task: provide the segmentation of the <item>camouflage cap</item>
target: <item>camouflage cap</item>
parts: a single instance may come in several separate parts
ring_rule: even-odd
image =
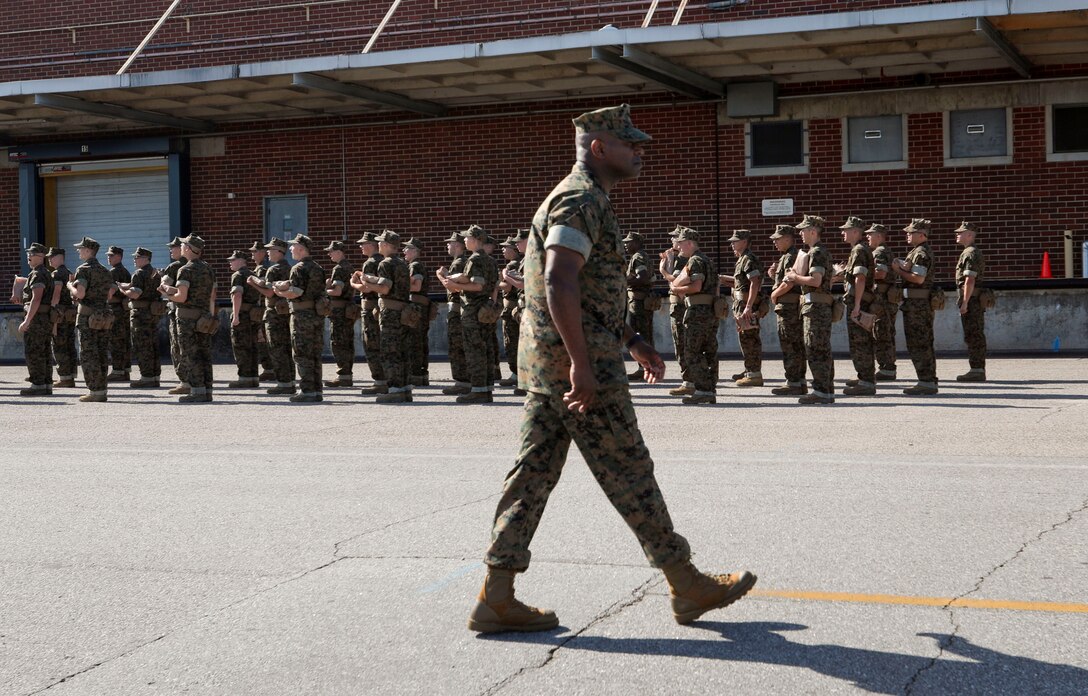
[[[239,260],[248,260],[246,255],[244,251],[240,250],[234,250],[232,254],[227,258],[228,261]]]
[[[295,236],[295,238],[288,241],[288,245],[300,245],[304,247],[308,250],[312,250],[313,242],[311,238],[300,233]]]
[[[689,227],[678,226],[677,231],[676,241],[688,241],[699,242],[699,232]]]
[[[409,238],[408,240],[402,243],[403,247],[417,250],[421,250],[421,244],[413,238]]]
[[[499,245],[503,247],[516,248],[516,239],[512,236],[509,237]]]
[[[100,244],[92,238],[85,236],[73,247],[78,248],[84,248],[92,250],[96,252],[100,249]]]
[[[38,243],[33,243],[24,251],[29,255],[44,255],[48,252],[48,248],[42,244]]]
[[[903,231],[915,233],[923,233],[928,235],[932,224],[930,220],[921,218],[912,219],[911,223],[903,229]]]
[[[47,254],[49,257],[58,256],[58,255],[62,256],[66,255],[64,249],[59,247],[50,247]]]
[[[167,244],[168,248],[176,248],[181,246],[181,238],[176,236]]]
[[[653,140],[650,135],[634,127],[630,117],[630,107],[627,103],[614,107],[609,107],[585,113],[572,120],[578,134],[602,132],[607,132],[624,141],[639,143]]]
[[[385,229],[381,234],[376,237],[375,241],[379,242],[383,242],[395,245],[400,244],[400,235],[393,230]]]
[[[822,217],[814,215],[805,214],[802,222],[796,225],[795,229],[800,230],[812,227],[820,229],[822,231],[826,225],[826,221]]]
[[[621,240],[624,242],[632,242],[642,244],[644,240],[642,234],[635,232],[630,232]]]
[[[531,230],[527,228],[522,229],[518,229],[514,237],[515,241],[528,240]]]
[[[361,238],[356,241],[356,245],[362,245],[368,243],[376,243],[378,234],[374,232],[364,232]]]
[[[956,233],[965,232],[977,233],[979,229],[978,225],[974,223],[963,221],[959,227],[955,231]]]
[[[674,230],[668,233],[669,237],[674,239],[679,236],[684,229],[688,229],[683,226],[678,224],[677,225]]]
[[[751,234],[750,230],[743,229],[735,230],[733,234],[727,241],[731,243],[733,242],[746,241],[750,240]]]
[[[848,229],[857,229],[862,230],[866,229],[866,225],[861,218],[854,216],[849,216],[844,224],[838,228],[843,230]]]
[[[463,238],[459,232],[452,232],[449,238],[445,240],[448,243],[463,243]]]
[[[882,224],[878,224],[874,223],[866,230],[865,234],[868,235],[877,234],[886,235],[887,234],[887,230],[886,226]]]
[[[336,251],[344,252],[346,249],[344,242],[339,240],[334,240],[329,243],[329,245],[323,250],[327,252]]]
[[[270,250],[277,250],[286,253],[288,249],[288,244],[283,240],[276,237],[273,237],[268,243],[264,245],[264,248]]]
[[[122,255],[124,252],[123,248],[116,246],[110,245],[107,250],[107,254],[112,255]]]
[[[153,255],[152,251],[147,249],[143,247],[137,247],[135,251],[131,254],[135,258],[144,258],[151,259]]]
[[[196,235],[190,234],[189,236],[181,240],[182,243],[200,251],[203,251],[206,242],[200,237]]]
[[[484,245],[494,245],[497,243],[497,239],[489,234],[486,234],[483,240]]]
[[[775,231],[770,237],[770,239],[775,240],[789,236],[793,236],[797,229],[794,226],[786,224],[777,224]]]
[[[463,237],[468,238],[470,237],[481,240],[486,239],[487,233],[485,229],[478,225],[472,225],[467,229],[459,234]]]
[[[264,245],[259,241],[255,241],[252,246],[247,250],[253,252],[258,252],[265,251]]]

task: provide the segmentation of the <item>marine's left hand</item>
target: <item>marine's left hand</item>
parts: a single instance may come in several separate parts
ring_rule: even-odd
[[[665,363],[654,347],[644,340],[640,340],[629,347],[630,354],[643,369],[645,381],[651,385],[660,382],[665,372]]]

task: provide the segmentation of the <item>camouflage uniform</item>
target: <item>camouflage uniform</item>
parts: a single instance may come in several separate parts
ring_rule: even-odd
[[[845,311],[850,353],[860,387],[875,388],[875,359],[873,334],[849,318],[855,306],[855,298],[858,293],[862,294],[861,311],[870,312],[874,296],[872,290],[874,286],[873,275],[875,265],[873,254],[864,242],[860,242],[852,248],[845,268],[844,281],[845,292],[842,300],[845,306]],[[855,275],[863,275],[864,279],[860,287],[855,284]]]
[[[332,307],[329,317],[330,329],[330,342],[332,354],[337,366],[337,376],[352,379],[355,356],[354,328],[356,320],[347,318],[348,306],[353,300],[354,291],[350,284],[354,269],[345,257],[333,267],[331,275],[333,286],[342,288],[342,295],[330,298]]]
[[[930,296],[933,286],[933,256],[928,242],[923,242],[911,250],[906,257],[912,272],[924,276],[922,284],[904,283],[903,322],[907,348],[916,371],[919,386],[937,389],[936,363],[934,349],[934,312],[930,303]]]
[[[307,256],[292,267],[289,276],[291,289],[300,290],[302,294],[290,300],[290,317],[289,324],[292,353],[298,374],[300,392],[304,395],[319,395],[323,392],[322,371],[322,355],[324,343],[324,318],[319,316],[315,309],[315,302],[325,295],[326,279],[324,270],[312,257]]]
[[[107,302],[107,296],[113,282],[108,270],[95,258],[91,258],[76,269],[74,283],[81,285],[86,289],[83,299],[79,301],[79,314],[77,320],[79,339],[80,362],[88,390],[93,394],[105,394],[107,390],[106,372],[107,368],[110,331],[91,329],[88,322],[89,317],[92,313],[110,311]]]
[[[716,387],[716,377],[714,366],[718,359],[718,346],[717,337],[719,322],[713,311],[713,303],[718,294],[717,290],[719,282],[716,269],[712,261],[701,251],[697,251],[688,259],[685,269],[689,278],[694,282],[703,280],[702,290],[698,293],[687,295],[684,299],[685,311],[682,327],[686,369],[697,395],[714,394]]]
[[[735,319],[745,311],[749,289],[753,283],[762,283],[762,272],[760,260],[747,248],[736,260],[733,273],[734,283],[732,290],[732,312]],[[758,301],[752,308],[751,322],[754,328],[746,331],[738,331],[738,339],[741,349],[746,376],[754,378],[762,378],[761,370],[762,360],[762,345],[759,325]]]
[[[52,347],[59,380],[70,380],[75,378],[76,371],[75,324],[66,320],[55,321],[56,333],[52,337]],[[52,272],[52,287],[60,286],[60,296],[58,304],[53,310],[65,313],[74,305],[67,284],[71,277],[70,271],[63,264]],[[46,295],[51,295],[52,289]]]
[[[197,331],[196,326],[198,320],[209,313],[210,300],[216,284],[214,273],[208,264],[198,257],[188,262],[178,273],[177,287],[188,287],[186,300],[177,307],[177,322],[181,359],[188,377],[188,382],[195,395],[205,394],[210,396],[213,386],[213,371],[211,351],[211,335]]]
[[[627,323],[635,333],[640,334],[649,345],[654,346],[653,325],[653,312],[648,307],[653,298],[652,292],[653,274],[648,254],[641,249],[633,253],[627,263],[626,271],[627,283]],[[633,280],[638,274],[645,275],[645,280]]]
[[[108,301],[110,309],[116,318],[110,332],[109,349],[112,365],[111,376],[116,373],[119,378],[126,379],[131,370],[132,358],[129,313],[125,296],[119,290],[115,290],[113,298]],[[119,263],[108,269],[113,283],[129,283],[131,279],[131,273]]]
[[[292,387],[295,379],[295,366],[292,356],[292,346],[289,316],[277,311],[276,306],[289,307],[288,300],[277,296],[265,298],[264,329],[278,387]],[[286,259],[282,259],[277,263],[271,265],[266,272],[264,279],[269,284],[289,279],[291,268]]]
[[[268,342],[262,318],[262,322],[256,322],[258,361],[261,367],[262,373],[274,373],[274,364],[271,358]],[[264,280],[268,269],[268,265],[263,263],[256,266],[252,271],[252,275],[259,279]],[[267,304],[266,298],[258,292],[258,299],[257,306],[264,309]]]
[[[483,323],[478,317],[480,309],[488,304],[495,289],[498,277],[496,265],[493,258],[487,255],[482,249],[471,254],[463,272],[472,282],[482,284],[482,290],[477,292],[461,291],[462,308],[461,317],[466,364],[473,392],[491,392],[494,378],[491,356],[493,337],[497,337],[495,323]]]
[[[189,376],[181,355],[177,318],[177,303],[168,300],[168,312],[167,316],[171,361],[178,379],[181,385],[189,385]],[[162,279],[169,279],[172,285],[176,286],[179,271],[188,262],[183,257],[171,262],[161,273]]]
[[[367,362],[370,369],[372,378],[376,385],[386,385],[387,379],[381,354],[380,316],[377,293],[371,292],[362,294],[362,314],[364,349]],[[366,275],[376,276],[378,268],[384,257],[380,254],[376,253],[366,259],[362,267],[362,272]]]
[[[965,247],[958,260],[956,268],[957,306],[962,307],[965,281],[969,276],[975,279],[975,286],[971,297],[968,301],[966,313],[960,316],[965,340],[968,350],[970,373],[985,374],[987,345],[985,333],[984,312],[979,297],[979,286],[984,270],[984,262],[982,253],[974,243]]]
[[[549,195],[535,216],[527,248],[525,297],[526,309],[520,327],[518,366],[520,387],[528,390],[521,428],[521,448],[496,511],[491,543],[484,560],[489,566],[515,570],[527,569],[531,556],[529,546],[550,493],[558,481],[572,439],[576,443],[602,489],[637,537],[650,563],[659,567],[684,562],[691,556],[687,541],[676,532],[653,474],[653,462],[641,436],[633,408],[620,344],[624,329],[625,269],[618,221],[607,196],[587,167],[578,163],[568,177]],[[548,311],[544,283],[545,241],[579,251],[587,260],[581,273],[582,319],[588,353],[599,387],[597,403],[586,414],[574,415],[563,402],[562,395],[570,389],[570,358]]]
[[[884,279],[874,282],[874,301],[871,306],[876,318],[874,329],[874,350],[878,368],[877,379],[894,379],[896,375],[896,316],[902,294],[899,290],[897,278],[891,268],[893,257],[886,245],[882,244],[872,250],[875,271],[882,271],[887,274]]]
[[[447,319],[448,325],[447,329],[449,345],[449,355],[452,377],[456,384],[471,385],[471,380],[466,358],[462,318],[461,293],[447,291],[447,296],[449,313]],[[467,251],[451,262],[448,271],[450,276],[463,273],[468,262],[470,256]]]
[[[428,280],[427,269],[421,261],[417,259],[408,264],[408,275],[410,280],[418,276],[423,279],[420,293],[410,293],[410,301],[417,305],[420,312],[420,322],[415,328],[405,328],[408,337],[408,370],[409,380],[412,385],[425,385],[429,383],[429,338],[431,302],[426,293]]]
[[[503,299],[503,307],[501,317],[504,349],[508,366],[512,374],[516,377],[517,371],[517,354],[520,329],[519,322],[515,317],[515,313],[521,292],[511,285],[509,290],[505,291]],[[504,268],[509,273],[519,273],[522,265],[522,258],[510,260]]]
[[[132,289],[140,291],[138,297],[130,301],[130,313],[129,317],[133,354],[140,371],[141,380],[158,380],[161,375],[161,362],[157,345],[159,317],[152,312],[152,303],[161,308],[161,301],[157,289],[160,283],[159,273],[150,264],[136,269],[131,278]]]
[[[777,333],[783,356],[783,363],[787,387],[806,387],[806,359],[803,322],[800,312],[801,288],[796,285],[780,297],[774,308],[777,319]],[[772,290],[777,289],[785,280],[786,271],[792,268],[797,259],[798,249],[796,245],[782,253],[775,267]]]
[[[811,375],[813,396],[829,399],[834,397],[834,365],[831,347],[832,305],[835,299],[830,290],[831,278],[833,271],[831,257],[822,242],[818,241],[809,249],[809,269],[807,275],[822,273],[823,275],[819,288],[808,286],[802,288],[803,296],[801,312],[803,321],[805,350]]]
[[[248,278],[255,274],[247,267],[243,267],[232,274],[229,291],[232,299],[237,294],[241,294],[241,302],[237,325],[232,324],[230,334],[232,347],[237,368],[238,382],[243,382],[250,386],[259,386],[258,364],[259,360],[258,345],[258,332],[260,323],[252,319],[253,310],[260,310],[261,294],[248,283]],[[240,253],[237,258],[245,258]]]
[[[53,286],[49,270],[44,262],[30,270],[21,297],[24,307],[24,311],[28,313],[32,302],[34,289],[40,289],[42,293],[39,305],[27,331],[24,335],[24,353],[31,385],[50,393],[52,388],[52,368],[50,362],[50,344],[52,333],[52,327],[50,301]],[[40,248],[44,257],[45,248]]]
[[[692,384],[692,377],[687,367],[684,330],[683,325],[686,308],[683,299],[679,297],[670,291],[670,325],[676,358],[680,369],[681,378],[685,385]],[[675,277],[685,268],[689,258],[677,253],[674,259],[672,273]]]
[[[378,267],[375,275],[389,281],[390,291],[380,297],[380,347],[383,370],[391,392],[408,390],[408,364],[411,336],[402,323],[402,313],[410,302],[410,280],[408,264],[398,256],[384,257]],[[398,239],[389,243],[397,244]]]

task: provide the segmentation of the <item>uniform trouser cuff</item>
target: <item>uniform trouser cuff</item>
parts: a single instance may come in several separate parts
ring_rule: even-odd
[[[896,370],[891,370],[882,368],[878,370],[877,374],[887,376],[891,376],[893,377],[897,375]]]
[[[492,390],[488,387],[475,387],[470,388],[473,393],[488,393]]]
[[[758,371],[750,371],[746,373],[747,378],[748,377],[757,378],[762,378],[762,374],[761,371],[757,370]]]
[[[686,388],[694,389],[695,387],[694,383],[688,381],[684,381],[682,384],[683,387]]]
[[[388,386],[388,380],[374,380],[373,385],[377,387],[384,387]]]
[[[934,390],[938,386],[936,382],[924,381],[918,381],[916,386],[928,388],[934,388]]]
[[[875,388],[875,382],[864,380],[858,379],[858,386],[862,387],[871,388]]]
[[[462,387],[471,387],[471,383],[466,381],[455,381],[455,386]]]
[[[807,383],[805,379],[793,381],[787,381],[786,385],[789,387],[805,387]]]
[[[969,374],[985,374],[985,367],[973,367],[969,369]]]
[[[93,396],[102,396],[107,395],[107,390],[103,390],[95,391],[93,390],[88,393]]]
[[[825,392],[814,389],[812,393],[816,396],[829,399],[834,398],[833,392]]]
[[[715,396],[716,392],[712,390],[697,390],[694,394],[694,396]]]

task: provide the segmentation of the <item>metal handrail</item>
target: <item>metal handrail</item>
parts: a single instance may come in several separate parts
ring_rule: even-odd
[[[402,0],[394,0],[394,1],[362,51],[365,54],[369,52],[392,17],[395,12],[401,4]]]
[[[172,3],[165,12],[155,24],[143,40],[125,62],[115,75],[123,75],[137,58],[178,6],[179,6],[182,0],[173,0]]]

